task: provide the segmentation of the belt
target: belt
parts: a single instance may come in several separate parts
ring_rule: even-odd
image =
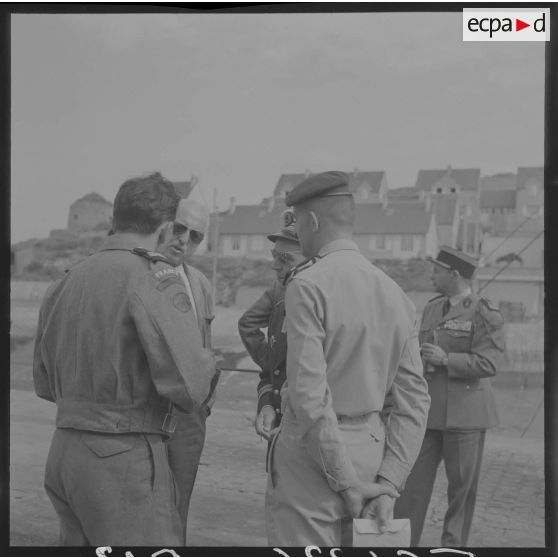
[[[372,416],[377,412],[371,412],[352,416],[344,415],[340,414],[336,416],[339,424],[363,424],[369,421]]]

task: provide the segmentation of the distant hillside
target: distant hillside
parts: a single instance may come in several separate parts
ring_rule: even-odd
[[[23,271],[13,275],[12,279],[32,281],[50,281],[62,277],[67,269],[69,269],[99,249],[105,237],[91,238],[57,239],[51,238],[34,242],[34,257]],[[275,276],[269,260],[257,260],[245,258],[220,257],[218,261],[217,302],[225,306],[234,305],[237,289],[242,286],[262,287],[271,284]],[[372,262],[392,278],[406,291],[431,291],[430,266],[426,261],[418,259],[402,260],[386,260]],[[210,281],[212,277],[213,261],[210,255],[193,256],[192,264],[203,272]]]

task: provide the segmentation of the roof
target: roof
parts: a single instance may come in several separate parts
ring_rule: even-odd
[[[225,212],[221,214],[219,225],[219,234],[239,234],[266,235],[278,231],[282,226],[280,215],[286,208],[285,204],[276,203],[270,213],[264,204],[256,205],[237,205],[232,213]]]
[[[420,192],[413,186],[411,187],[404,187],[392,189],[388,189],[387,192],[388,199],[395,202],[402,201],[408,201],[419,200]]]
[[[518,190],[524,187],[529,180],[533,179],[540,183],[541,187],[544,183],[544,167],[519,167],[517,174],[516,189]]]
[[[424,202],[402,202],[382,209],[381,204],[356,204],[356,211],[355,234],[425,234],[429,229],[433,212],[425,210]],[[281,214],[287,207],[283,204],[278,202],[269,213],[264,205],[237,205],[233,213],[222,213],[219,225],[219,233],[225,235],[239,234],[248,235],[266,235],[277,231],[281,226]]]
[[[491,279],[500,271],[501,271],[494,280],[496,282],[499,280],[523,280],[544,281],[544,269],[520,267],[509,267],[502,271],[501,272],[502,267],[482,267],[477,270],[475,274],[475,278],[481,281],[485,281]]]
[[[514,209],[516,206],[516,192],[514,188],[513,190],[484,190],[480,192],[480,209],[505,208],[509,208]]]
[[[415,187],[421,190],[430,190],[434,184],[446,175],[455,181],[462,189],[469,190],[477,190],[480,177],[480,168],[454,169],[448,167],[447,169],[425,170],[419,170]]]
[[[453,225],[455,220],[457,204],[457,195],[443,195],[433,196],[432,199],[433,207],[435,212],[437,224],[440,225]]]
[[[181,197],[182,198],[187,198],[190,194],[194,186],[191,181],[178,181],[180,182],[173,181],[173,184],[176,190]]]
[[[500,173],[493,175],[489,176],[485,176],[481,178],[481,190],[514,190],[516,187],[516,182],[517,176],[513,173]]]
[[[99,194],[95,192],[92,192],[77,200],[72,205],[83,202],[94,203],[99,203],[105,205],[112,206],[113,205]]]
[[[357,171],[347,172],[349,179],[349,188],[352,192],[356,191],[361,184],[365,182],[369,184],[372,192],[378,192],[386,171]],[[289,190],[294,188],[309,176],[311,176],[316,173],[291,173],[281,175],[274,190],[274,195],[279,196],[287,186]]]
[[[384,208],[379,204],[356,204],[356,220],[354,230],[355,234],[426,234],[429,229],[432,218],[432,211],[426,211],[424,202],[401,202]]]

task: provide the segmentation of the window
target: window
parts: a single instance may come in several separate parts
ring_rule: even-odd
[[[413,250],[413,236],[411,235],[403,235],[401,238],[401,250],[407,252],[412,252]]]
[[[386,239],[385,235],[380,235],[376,236],[376,249],[381,250],[385,250],[386,248]]]
[[[525,216],[533,217],[538,216],[539,216],[540,212],[540,206],[536,205],[528,205],[524,208],[524,212]]]
[[[455,193],[456,192],[456,188],[455,187],[451,187],[450,190],[451,193]]]
[[[240,249],[240,239],[238,236],[235,236],[231,237],[231,246],[233,251],[239,251]]]
[[[436,188],[436,193],[442,193],[442,189],[443,188],[440,187]]]

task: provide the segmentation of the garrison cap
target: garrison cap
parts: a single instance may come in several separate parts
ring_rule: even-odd
[[[349,190],[349,178],[346,173],[339,171],[328,171],[322,173],[313,175],[306,179],[287,194],[285,200],[286,206],[293,206],[310,199],[331,196],[342,196],[353,195]]]
[[[299,240],[296,232],[295,231],[294,225],[290,225],[283,228],[278,232],[268,235],[267,237],[271,242],[275,242],[280,239],[298,244],[299,244]]]
[[[457,270],[463,278],[468,279],[472,278],[477,266],[477,260],[473,257],[461,251],[449,246],[441,246],[438,254],[436,258],[427,258],[431,261],[447,269]]]

